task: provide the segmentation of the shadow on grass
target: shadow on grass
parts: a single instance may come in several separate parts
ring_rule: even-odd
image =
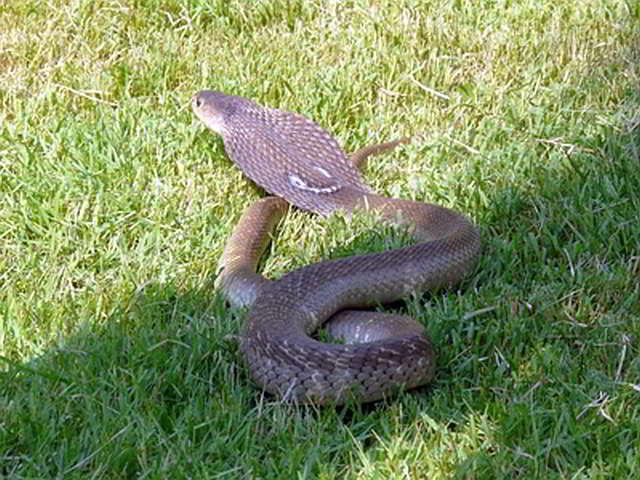
[[[492,432],[486,440],[492,447],[475,451],[457,466],[456,478],[547,477],[551,472],[562,476],[575,474],[577,470],[629,478],[639,471],[633,460],[639,453],[640,430],[636,405],[640,384],[640,253],[638,240],[640,217],[640,89],[629,90],[618,111],[600,119],[599,129],[590,123],[567,138],[562,131],[538,136],[531,152],[517,151],[510,160],[522,168],[519,177],[525,181],[497,192],[481,223],[490,242],[474,282],[480,289],[492,284],[502,291],[494,296],[501,299],[497,315],[502,321],[460,327],[470,344],[470,356],[477,359],[478,370],[458,368],[466,361],[452,363],[450,380],[466,377],[471,391],[465,402],[470,411],[492,421]],[[554,123],[545,120],[531,127],[543,130]],[[629,62],[637,61],[639,52],[630,52]]]

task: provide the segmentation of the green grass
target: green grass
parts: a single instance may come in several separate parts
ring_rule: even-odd
[[[13,1],[0,4],[0,478],[568,478],[638,478],[640,472],[640,4],[632,1],[325,1]],[[439,350],[439,373],[431,385],[373,405],[318,409],[282,404],[254,388],[234,347],[222,338],[239,330],[244,313],[229,311],[212,287],[217,259],[243,209],[264,193],[245,180],[224,154],[221,140],[200,126],[189,109],[190,95],[201,88],[213,88],[309,116],[335,134],[348,150],[411,133],[424,135],[422,141],[371,161],[365,172],[373,188],[386,195],[438,202],[471,215],[481,231],[486,245],[477,270],[457,288],[408,301],[400,308],[422,321]],[[264,267],[271,277],[324,258],[383,248],[387,240],[372,233],[365,222],[290,213]]]

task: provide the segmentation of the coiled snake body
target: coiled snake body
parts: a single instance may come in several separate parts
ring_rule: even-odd
[[[221,260],[222,274],[217,280],[231,304],[252,304],[240,341],[240,346],[253,380],[266,391],[298,402],[342,403],[352,398],[358,401],[375,401],[401,388],[410,388],[429,382],[435,371],[435,353],[421,326],[406,317],[347,310],[394,301],[410,293],[456,283],[471,269],[480,251],[480,239],[472,224],[457,212],[432,204],[380,197],[371,192],[362,179],[357,164],[369,154],[394,147],[398,142],[369,147],[348,158],[333,137],[321,127],[300,115],[262,107],[247,99],[211,91],[201,91],[193,96],[192,105],[195,113],[208,127],[223,137],[226,152],[251,180],[278,197],[268,197],[258,201],[245,212],[226,247]],[[348,212],[358,209],[374,209],[385,220],[406,225],[420,243],[386,252],[325,261],[296,270],[275,281],[266,280],[254,270],[268,240],[268,234],[287,207],[287,202],[306,210],[326,215],[338,209]],[[344,337],[347,344],[325,344],[308,336],[329,319],[330,334]]]

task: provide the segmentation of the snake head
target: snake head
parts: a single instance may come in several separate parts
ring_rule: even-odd
[[[225,94],[216,91],[208,90],[202,90],[193,95],[191,102],[193,111],[200,120],[209,128],[213,131],[223,136],[227,135],[231,133],[230,121],[232,117],[243,104],[250,101],[243,98]]]

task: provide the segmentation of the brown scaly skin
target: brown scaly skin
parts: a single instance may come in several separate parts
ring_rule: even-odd
[[[343,403],[350,398],[363,402],[377,400],[400,389],[423,385],[432,379],[435,369],[435,352],[420,326],[411,320],[379,314],[372,320],[362,320],[362,312],[352,313],[347,310],[394,301],[410,293],[454,284],[471,270],[480,252],[480,238],[472,224],[463,216],[449,209],[426,203],[386,198],[373,194],[363,181],[357,166],[369,154],[392,148],[407,139],[362,149],[349,159],[332,136],[316,124],[300,115],[262,107],[247,99],[204,90],[194,95],[192,105],[195,113],[210,129],[222,135],[227,153],[249,178],[268,191],[303,209],[327,215],[338,209],[349,212],[360,208],[374,210],[384,219],[407,226],[419,244],[385,252],[320,262],[294,271],[275,281],[268,281],[255,273],[255,265],[266,244],[264,239],[286,206],[280,199],[263,199],[246,213],[225,249],[220,285],[232,303],[252,303],[240,346],[253,379],[266,391],[297,402]],[[324,344],[308,336],[328,319],[338,334],[349,337],[346,345]]]

